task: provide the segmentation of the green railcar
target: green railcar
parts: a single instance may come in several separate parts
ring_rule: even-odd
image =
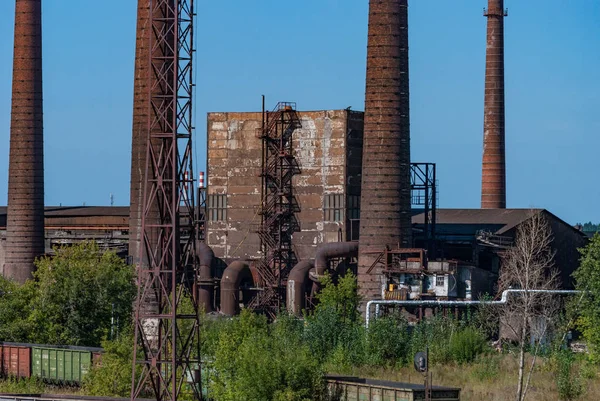
[[[327,376],[329,392],[332,399],[342,401],[413,401],[426,399],[425,387],[420,384],[404,383],[354,377],[334,376]],[[460,401],[460,388],[433,386],[430,390],[431,396],[430,400],[441,401]]]
[[[43,347],[33,346],[31,354],[32,366],[32,376],[48,381],[60,383],[76,384],[80,384],[83,378],[89,371],[92,365],[92,354],[91,350],[68,348]]]

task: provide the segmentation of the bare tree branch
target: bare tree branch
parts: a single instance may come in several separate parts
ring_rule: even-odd
[[[499,282],[500,291],[512,288],[525,290],[556,289],[558,285],[558,273],[554,265],[554,259],[555,253],[552,249],[553,236],[548,222],[541,211],[532,211],[530,218],[521,224],[518,228],[513,246],[503,253]],[[512,298],[503,309],[501,313],[501,324],[512,333],[511,339],[517,342],[519,347],[519,372],[518,376],[516,400],[523,401],[527,393],[539,346],[553,322],[558,310],[558,303],[548,293],[526,292]],[[538,341],[534,350],[532,364],[529,370],[525,388],[523,387],[525,368],[525,348],[528,340],[533,339]]]

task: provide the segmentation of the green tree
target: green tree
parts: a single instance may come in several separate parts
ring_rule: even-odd
[[[356,276],[349,271],[346,275],[340,278],[336,285],[328,274],[321,279],[322,288],[317,297],[319,302],[312,314],[306,316],[305,340],[317,359],[324,362],[330,359],[329,365],[334,366],[338,369],[345,368],[363,363],[364,357],[364,345],[365,335],[358,307],[360,300]]]
[[[114,330],[117,321],[120,327],[129,327],[132,313],[132,304],[135,296],[134,273],[133,267],[128,265],[113,252],[102,252],[95,242],[85,242],[71,247],[56,248],[56,256],[42,258],[36,261],[37,269],[34,274],[34,279],[24,285],[32,295],[29,304],[30,311],[28,318],[31,327],[30,340],[39,343],[99,346],[102,340],[110,333],[112,324]]]
[[[0,275],[0,341],[27,342],[32,341],[31,334],[33,331],[32,321],[27,318],[30,313],[30,305],[35,294],[33,287],[30,283],[24,286],[20,286],[14,282],[6,279]]]
[[[82,385],[82,389],[85,394],[95,396],[126,397],[130,397],[131,386],[133,343],[133,336],[130,329],[123,333],[115,340],[106,340],[102,342],[103,351],[101,363],[93,367],[90,371],[84,378]]]
[[[319,363],[313,356],[309,348],[302,343],[300,325],[290,317],[282,316],[272,325],[268,325],[265,318],[244,310],[240,316],[221,326],[221,331],[213,360],[206,365],[209,385],[209,396],[218,401],[243,401],[266,400],[297,401],[318,399],[317,395],[321,392],[322,374]]]
[[[600,234],[596,233],[588,245],[580,250],[581,256],[580,265],[573,275],[576,281],[576,289],[586,292],[583,297],[578,298],[580,316],[577,321],[577,325],[581,330],[591,352],[591,359],[596,363],[600,362]]]
[[[360,319],[360,315],[358,308],[360,301],[360,297],[358,294],[358,288],[357,277],[349,270],[344,276],[339,279],[337,285],[335,285],[330,275],[327,274],[321,278],[320,284],[323,286],[321,290],[317,295],[318,303],[315,309],[315,313],[328,309],[333,310],[342,320],[354,322]]]

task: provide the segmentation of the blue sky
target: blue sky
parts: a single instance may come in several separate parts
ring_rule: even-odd
[[[570,223],[591,221],[600,222],[600,187],[597,173],[600,136],[600,4],[597,0],[504,0],[510,12],[505,21],[507,160],[507,207],[544,207]],[[368,0],[304,0],[300,2],[221,0],[197,2],[197,48],[196,147],[201,166],[205,163],[206,111],[247,111],[260,109],[260,95],[265,93],[269,106],[280,100],[296,101],[300,110],[346,108],[363,110]],[[108,205],[113,192],[116,205],[128,204],[136,0],[43,0],[43,27],[46,205]],[[482,15],[486,0],[411,0],[409,9],[412,160],[438,163],[440,207],[479,207],[480,195],[486,19]],[[4,0],[0,2],[0,95],[0,205],[6,204],[7,194],[14,1]]]

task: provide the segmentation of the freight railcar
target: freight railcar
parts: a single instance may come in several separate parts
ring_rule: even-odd
[[[4,377],[14,377],[19,378],[36,377],[48,382],[73,385],[79,385],[92,366],[101,360],[102,348],[93,347],[61,346],[15,343],[4,342],[0,344],[0,374]]]
[[[404,401],[425,400],[425,388],[423,384],[403,383],[397,382],[354,377],[334,376],[328,376],[327,381],[330,395],[333,399],[341,401]],[[460,401],[460,389],[451,387],[431,386],[431,400],[442,401]]]

